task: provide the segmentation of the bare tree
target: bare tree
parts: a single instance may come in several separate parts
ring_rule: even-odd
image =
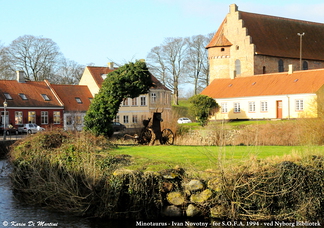
[[[162,45],[157,47],[152,48],[150,52],[147,57],[150,71],[158,78],[168,87],[173,91],[173,101],[174,105],[178,105],[179,89],[179,79],[183,76],[184,72],[184,62],[186,54],[187,48],[187,43],[184,38],[166,38]]]
[[[206,36],[202,35],[197,35],[186,39],[188,43],[188,49],[186,61],[186,70],[188,77],[186,82],[194,84],[194,93],[195,95],[200,93],[202,89],[209,85],[209,74],[208,53],[205,48],[210,41],[212,37],[212,32]]]
[[[17,38],[5,49],[6,55],[10,64],[10,69],[15,72],[17,70],[24,70],[27,79],[37,81],[41,80],[48,79],[54,76],[57,68],[59,59],[62,54],[59,50],[59,48],[55,42],[49,38],[37,37],[30,35],[25,35]]]
[[[53,77],[50,80],[51,83],[60,84],[78,84],[80,80],[84,70],[85,66],[81,65],[76,62],[75,61],[64,58],[63,57],[58,68],[57,74]]]
[[[8,59],[5,53],[5,49],[4,45],[0,43],[0,79],[4,79],[9,80],[13,79],[15,77],[15,73],[10,70],[9,63]]]

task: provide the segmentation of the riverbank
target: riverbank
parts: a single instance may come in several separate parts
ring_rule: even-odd
[[[140,172],[124,168],[133,162],[135,158],[129,155],[112,155],[115,146],[104,138],[81,134],[74,135],[64,132],[45,132],[25,139],[16,144],[10,155],[10,160],[13,165],[12,183],[17,196],[26,203],[45,206],[60,211],[70,212],[77,215],[106,218],[123,219],[156,219],[166,217],[195,217],[212,218],[224,220],[274,220],[323,221],[324,209],[324,158],[320,156],[309,156],[276,160],[265,160],[251,159],[243,164],[234,164],[224,167],[220,160],[215,160],[215,169],[198,171],[187,167],[172,167],[166,170]]]
[[[1,140],[0,143],[0,159],[5,159],[7,156],[10,150],[11,145],[17,140],[7,140],[5,141]]]

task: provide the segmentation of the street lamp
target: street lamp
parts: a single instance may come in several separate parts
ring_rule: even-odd
[[[306,34],[304,32],[302,33],[297,33],[298,36],[300,36],[300,70],[302,70],[302,37]]]
[[[3,103],[4,110],[4,114],[3,127],[3,140],[6,140],[6,112],[7,104],[6,99]]]

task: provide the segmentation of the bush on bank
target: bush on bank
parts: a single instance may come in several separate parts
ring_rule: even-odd
[[[206,218],[252,220],[281,220],[324,221],[324,158],[320,156],[306,156],[302,158],[284,159],[279,161],[251,159],[243,165],[222,166],[221,161],[215,161],[215,170],[207,172],[201,177],[191,170],[178,168],[156,172],[143,172],[128,170],[124,168],[134,160],[130,155],[110,155],[109,151],[114,149],[114,145],[104,138],[85,134],[70,134],[65,132],[55,131],[34,135],[16,143],[10,153],[10,159],[13,165],[12,181],[15,192],[18,197],[27,203],[40,205],[75,214],[97,217],[116,218],[148,219],[166,216],[201,216]]]

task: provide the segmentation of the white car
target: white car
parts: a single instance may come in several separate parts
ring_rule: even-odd
[[[29,124],[24,124],[18,127],[18,131],[22,133],[23,132],[29,134],[33,134],[38,132],[41,131],[45,130],[45,129],[37,125],[32,123],[27,123]]]
[[[177,122],[179,123],[177,124],[191,123],[192,122],[189,118],[183,117],[181,118],[179,118]]]

